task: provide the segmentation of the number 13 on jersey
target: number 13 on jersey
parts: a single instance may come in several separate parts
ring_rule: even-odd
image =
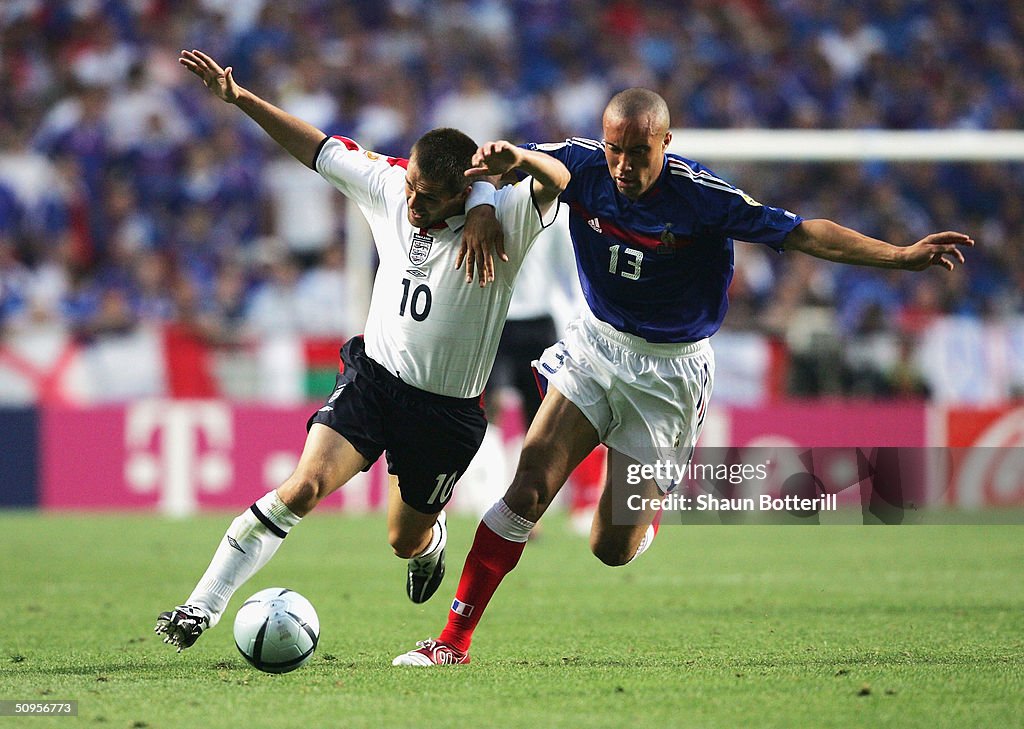
[[[629,280],[636,280],[640,278],[642,264],[644,256],[644,252],[617,244],[609,247],[610,256],[609,273],[614,275],[617,274]],[[620,268],[620,249],[622,249],[623,258],[621,271]]]

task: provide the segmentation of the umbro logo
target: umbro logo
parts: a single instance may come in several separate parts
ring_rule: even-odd
[[[320,408],[318,412],[333,411],[333,404],[338,398],[347,385],[349,383],[344,383],[334,391],[328,400],[326,405]]]
[[[603,233],[598,216],[587,220],[590,227],[594,230],[599,233]]]
[[[410,268],[405,271],[413,277],[421,279],[426,278],[428,274],[421,269],[417,268]]]
[[[244,554],[246,553],[240,546],[238,542],[232,537],[229,534],[226,539],[230,546],[235,549]]]

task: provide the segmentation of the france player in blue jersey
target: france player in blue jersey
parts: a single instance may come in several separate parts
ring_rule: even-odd
[[[503,577],[516,566],[530,531],[577,465],[601,442],[610,447],[609,473],[591,529],[591,551],[608,565],[623,565],[649,547],[657,530],[657,499],[671,483],[626,478],[628,467],[663,459],[685,466],[700,433],[714,381],[714,359],[708,339],[719,329],[727,309],[727,289],[733,274],[733,238],[843,263],[920,271],[934,265],[950,269],[965,260],[959,247],[974,245],[969,236],[954,232],[935,233],[909,246],[894,246],[824,219],[806,220],[788,211],[760,204],[698,163],[665,152],[671,140],[668,108],[661,96],[644,89],[629,89],[613,97],[603,114],[603,141],[573,139],[564,143],[526,145],[555,156],[569,168],[573,178],[561,198],[569,207],[571,236],[589,314],[569,326],[563,340],[548,348],[536,363],[537,374],[548,382],[547,394],[527,434],[517,472],[505,496],[482,518],[443,632],[394,660],[396,665],[431,665],[467,662],[472,632]],[[493,214],[486,205],[469,214],[463,244],[486,238]],[[611,515],[628,513],[628,503],[648,505],[628,523],[615,523]],[[468,252],[486,275],[492,264],[482,247]]]
[[[576,173],[571,194],[562,199],[570,208],[569,222],[579,273],[587,302],[595,317],[622,332],[638,336],[651,343],[694,342],[710,336],[719,328],[727,310],[726,293],[733,271],[732,237],[781,249],[784,239],[803,219],[782,209],[764,206],[717,177],[700,164],[667,154],[656,178],[647,183],[637,168],[623,169],[610,176],[606,153],[625,161],[631,153],[597,141],[577,138],[558,144],[526,145],[552,154]]]

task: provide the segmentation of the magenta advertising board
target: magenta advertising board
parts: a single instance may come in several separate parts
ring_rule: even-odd
[[[172,514],[187,514],[199,509],[235,509],[252,502],[285,479],[295,467],[303,445],[309,409],[235,405],[220,401],[146,400],[123,406],[84,409],[44,407],[39,431],[42,443],[41,506],[53,509],[157,509]],[[360,476],[321,505],[328,508],[375,509],[384,502],[387,475],[381,462],[368,473]]]
[[[206,400],[146,400],[123,405],[82,409],[56,405],[41,407],[24,437],[39,437],[37,459],[25,457],[26,469],[38,462],[38,501],[46,509],[153,510],[182,515],[201,509],[239,510],[282,482],[295,468],[305,437],[305,421],[314,406],[284,408]],[[783,403],[757,408],[718,408],[710,412],[700,446],[712,449],[739,448],[742,456],[761,460],[772,477],[761,484],[770,492],[778,489],[778,481],[813,459],[813,472],[842,489],[840,500],[857,500],[855,491],[844,486],[857,484],[863,457],[875,458],[871,450],[898,448],[903,482],[928,482],[930,490],[916,494],[922,501],[972,506],[1021,504],[1024,462],[1020,455],[1022,410],[1009,408],[990,411],[930,408],[918,403],[847,403],[820,401],[811,403]],[[386,502],[387,476],[383,459],[324,502],[322,508],[361,511],[382,508]],[[35,503],[35,490],[26,502]]]
[[[919,448],[929,445],[926,441],[926,408],[920,403],[851,403],[819,401],[811,403],[786,403],[756,408],[732,408],[729,413],[728,444],[733,446],[784,445],[795,447],[890,447]]]
[[[927,409],[922,403],[854,403],[822,400],[811,402],[788,402],[753,408],[721,408],[709,414],[695,460],[719,461],[732,467],[747,463],[764,477],[757,480],[757,487],[765,493],[780,493],[794,474],[809,473],[818,479],[823,489],[838,494],[839,503],[855,503],[861,499],[859,486],[881,467],[889,471],[898,468],[900,481],[917,501],[933,498],[924,486],[932,482],[927,450]]]

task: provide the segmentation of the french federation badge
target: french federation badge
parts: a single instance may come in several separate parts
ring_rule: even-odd
[[[675,252],[677,248],[677,239],[675,235],[672,231],[672,223],[665,223],[660,238],[660,242],[656,247],[655,252],[661,255],[670,254]]]
[[[412,242],[409,254],[409,259],[411,263],[417,266],[422,265],[428,257],[434,240],[432,236],[422,233],[414,233],[412,237]]]

